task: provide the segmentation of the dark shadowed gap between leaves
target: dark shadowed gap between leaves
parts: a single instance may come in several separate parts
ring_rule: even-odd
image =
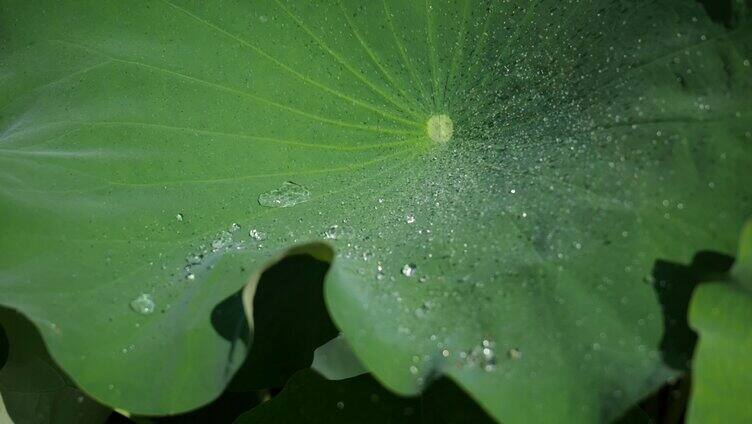
[[[713,21],[722,24],[728,28],[735,28],[742,24],[747,17],[752,13],[752,0],[696,0],[703,5],[707,13]]]
[[[302,370],[294,375],[281,393],[270,401],[239,417],[235,424],[330,424],[337,423],[380,424],[384,423],[399,424],[419,423],[424,424],[489,424],[495,422],[452,381],[446,378],[441,378],[433,382],[422,395],[415,397],[402,397],[394,395],[386,389],[371,376],[366,374],[338,381],[327,380],[312,370]]]
[[[4,366],[8,358],[9,350],[8,341],[6,333],[4,329],[0,323],[0,370]]]
[[[315,349],[336,336],[338,332],[330,318],[324,301],[323,292],[324,280],[329,264],[307,255],[296,255],[284,259],[264,272],[258,285],[254,300],[253,311],[254,327],[253,344],[245,362],[229,386],[230,391],[240,391],[271,388],[281,388],[296,371],[310,366]],[[238,318],[245,320],[242,307],[233,309],[242,315]]]

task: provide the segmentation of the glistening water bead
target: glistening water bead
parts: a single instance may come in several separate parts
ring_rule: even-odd
[[[412,277],[415,275],[416,271],[416,265],[411,263],[407,263],[409,264],[405,264],[401,270],[401,272],[404,276],[408,277]]]
[[[142,293],[136,298],[130,302],[131,309],[140,314],[144,315],[153,313],[156,305],[150,294]]]
[[[437,115],[432,115],[428,120],[426,130],[430,139],[437,143],[447,143],[452,137],[454,128],[452,119],[448,115],[442,114]]]
[[[305,187],[291,181],[286,181],[278,188],[260,194],[258,198],[258,202],[261,206],[275,208],[282,208],[291,207],[309,200],[311,192]]]

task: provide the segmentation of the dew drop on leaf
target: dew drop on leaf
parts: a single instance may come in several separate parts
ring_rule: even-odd
[[[130,302],[130,306],[132,310],[140,314],[146,315],[154,312],[155,308],[155,303],[152,298],[149,294],[142,293],[136,298]]]
[[[519,349],[513,348],[508,351],[508,355],[510,359],[517,360],[522,358],[522,353]]]
[[[405,264],[401,270],[402,274],[407,277],[411,277],[415,275],[416,271],[416,265],[411,263],[407,263],[409,264]]]
[[[216,252],[232,243],[232,233],[224,231],[218,235],[218,237],[211,242],[212,252]]]
[[[338,238],[339,234],[339,229],[338,225],[333,225],[326,229],[324,233],[324,238],[334,240]]]
[[[253,240],[258,241],[262,241],[266,239],[266,234],[263,232],[259,230],[254,228],[249,231],[249,235]]]
[[[309,200],[310,196],[310,191],[303,186],[290,181],[286,181],[278,188],[260,194],[258,198],[258,203],[262,206],[267,207],[278,208],[291,207]]]

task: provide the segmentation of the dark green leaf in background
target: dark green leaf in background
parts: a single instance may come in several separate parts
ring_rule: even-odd
[[[329,381],[310,370],[302,370],[292,377],[285,388],[277,397],[239,417],[235,422],[239,424],[286,423],[292,424],[303,423],[344,423],[433,423],[437,424],[466,423],[480,424],[494,422],[455,385],[446,379],[440,380],[418,398],[401,398],[384,389],[372,377],[365,375],[338,381]]]

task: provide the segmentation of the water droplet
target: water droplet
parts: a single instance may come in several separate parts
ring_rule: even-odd
[[[450,356],[450,351],[446,349],[445,349],[443,350],[442,351],[442,356],[446,358]]]
[[[216,239],[211,242],[212,252],[216,252],[232,243],[232,234],[226,231],[222,231]]]
[[[333,225],[331,226],[325,230],[324,234],[324,238],[334,240],[338,238],[339,234],[339,229],[338,225]]]
[[[513,348],[508,351],[508,355],[510,359],[517,360],[522,358],[522,353],[519,349]]]
[[[426,316],[428,312],[429,306],[425,301],[422,305],[414,310],[414,315],[418,318],[422,318]]]
[[[190,273],[186,275],[186,278],[191,281],[195,280],[195,275],[194,273]]]
[[[450,140],[453,134],[453,120],[447,115],[442,114],[438,115],[434,115],[429,118],[427,122],[427,135],[435,142],[440,143],[444,143]]]
[[[182,213],[178,213],[176,216],[177,221],[182,222],[184,218],[184,215]]]
[[[149,294],[142,293],[136,298],[130,302],[131,309],[140,314],[144,314],[144,315],[153,313],[155,308],[155,303],[152,298]]]
[[[291,207],[309,200],[311,192],[303,186],[290,181],[285,181],[279,188],[260,194],[258,198],[258,202],[261,206],[277,208]]]
[[[406,221],[408,224],[412,224],[415,223],[416,220],[414,215],[412,214],[408,214],[406,217]]]
[[[336,405],[339,410],[343,410],[345,406],[345,403],[342,401],[338,401]]]
[[[263,232],[259,230],[254,228],[249,231],[249,235],[253,240],[258,241],[262,241],[266,239],[266,234]]]
[[[402,274],[407,277],[411,277],[415,275],[416,273],[416,265],[411,263],[407,263],[409,264],[405,264],[401,270]]]
[[[237,231],[241,229],[241,227],[240,225],[236,223],[232,223],[229,229],[230,232],[232,233]]]

